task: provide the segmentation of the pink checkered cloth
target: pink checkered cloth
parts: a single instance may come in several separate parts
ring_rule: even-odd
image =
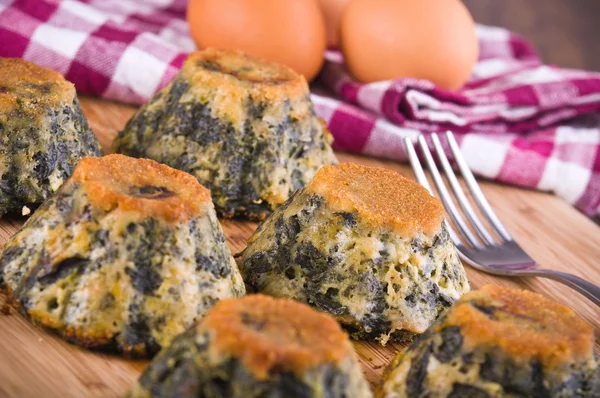
[[[555,192],[590,216],[600,214],[600,116],[600,74],[559,68],[543,65],[525,40],[503,29],[478,26],[480,45],[480,59],[468,84],[458,93],[445,91],[424,80],[404,79],[362,85],[352,80],[344,70],[342,56],[334,51],[328,51],[326,64],[312,96],[318,114],[325,119],[336,140],[335,145],[339,149],[403,161],[407,161],[402,137],[415,137],[421,132],[443,131],[449,129],[455,132],[468,163],[478,175],[506,183]],[[144,103],[174,77],[188,53],[195,50],[185,19],[186,0],[0,0],[0,56],[23,58],[58,71],[75,84],[79,92],[135,104]]]

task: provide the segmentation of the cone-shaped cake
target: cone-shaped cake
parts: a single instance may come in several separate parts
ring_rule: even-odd
[[[334,319],[293,300],[276,299],[259,295],[254,295],[238,299],[221,300],[200,323],[175,339],[171,346],[161,352],[146,369],[138,383],[129,394],[130,398],[153,397],[168,397],[257,398],[261,397],[310,398],[368,398],[372,395],[362,373],[349,339]]]
[[[83,158],[71,177],[58,192],[38,209],[17,234],[8,241],[0,259],[0,277],[17,309],[35,323],[54,330],[68,340],[81,345],[119,351],[132,356],[151,355],[203,316],[219,299],[244,295],[245,289],[239,271],[227,246],[208,191],[190,175],[149,160],[130,158],[119,154],[99,158]]]
[[[24,206],[35,206],[41,203],[59,188],[62,183],[70,176],[79,159],[85,156],[100,156],[99,145],[80,108],[74,86],[58,73],[20,59],[0,58],[0,217],[8,212],[21,211]]]
[[[444,397],[453,398],[472,397],[481,398],[504,397],[600,397],[600,369],[594,349],[594,330],[582,320],[571,310],[534,293],[489,285],[479,290],[466,294],[456,305],[441,316],[428,331],[412,344],[406,351],[399,354],[386,369],[383,386],[377,395],[382,398]]]
[[[327,166],[319,170],[311,182],[271,215],[254,233],[242,255],[240,266],[247,284],[256,290],[269,295],[294,298],[331,314],[348,328],[354,338],[376,338],[384,343],[389,339],[403,339],[425,331],[442,310],[453,304],[469,287],[465,272],[443,223],[443,206],[421,186],[390,170],[345,163],[338,166]]]
[[[194,175],[201,183],[210,189],[217,211],[225,217],[244,216],[254,219],[262,219],[274,208],[285,201],[293,191],[304,186],[321,166],[336,163],[330,144],[330,134],[315,114],[309,95],[308,86],[304,78],[287,67],[247,56],[239,52],[208,49],[191,54],[174,80],[136,113],[116,138],[114,145],[115,151],[132,156],[150,158]]]

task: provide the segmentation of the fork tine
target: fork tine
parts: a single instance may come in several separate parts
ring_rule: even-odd
[[[481,222],[479,218],[475,213],[474,210],[466,196],[449,162],[441,143],[440,139],[436,133],[432,133],[431,136],[436,155],[441,164],[445,174],[455,195],[457,201],[473,228],[487,245],[491,245],[495,243],[492,235],[487,230]]]
[[[427,189],[432,196],[434,195],[419,160],[412,142],[409,137],[405,137],[404,142],[410,162],[418,183]],[[457,245],[463,245],[462,241],[459,236],[451,225],[447,224],[445,220],[444,221],[446,227],[449,232],[451,239]]]
[[[482,247],[481,242],[471,231],[460,214],[451,198],[446,186],[439,172],[423,135],[420,135],[418,141],[422,152],[425,158],[440,197],[450,217],[471,246],[478,248]]]
[[[430,186],[419,160],[412,142],[409,137],[405,137],[404,141],[405,145],[412,168],[415,175],[419,184],[426,188],[432,196],[435,196]]]
[[[503,225],[492,209],[489,203],[485,197],[467,164],[451,131],[446,131],[446,137],[447,139],[455,160],[468,187],[478,206],[483,214],[488,220],[499,237],[506,241],[512,241],[512,237]]]

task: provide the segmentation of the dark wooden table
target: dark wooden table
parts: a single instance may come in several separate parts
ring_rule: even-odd
[[[600,46],[598,42],[598,26],[600,22],[600,0],[463,0],[473,15],[476,22],[491,25],[502,26],[522,34],[530,40],[545,62],[565,67],[600,71]]]

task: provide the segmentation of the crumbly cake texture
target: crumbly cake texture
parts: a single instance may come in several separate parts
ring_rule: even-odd
[[[437,320],[434,325],[404,352],[399,354],[386,369],[383,384],[377,396],[386,398],[417,397],[600,397],[600,369],[594,347],[593,329],[568,308],[534,293],[490,285],[480,289],[467,294]]]
[[[8,241],[0,258],[0,279],[19,311],[35,323],[54,330],[68,340],[86,347],[121,352],[128,356],[145,356],[152,355],[203,316],[220,299],[240,296],[245,293],[243,280],[227,246],[208,191],[190,175],[146,159],[134,159],[119,154],[104,157],[82,159],[69,180],[33,214],[20,231]]]
[[[101,156],[100,147],[79,106],[74,86],[58,73],[21,59],[0,58],[0,216],[10,212],[20,211],[24,206],[33,207],[41,203],[56,191],[71,174],[78,161],[85,156]]]
[[[242,216],[254,219],[262,219],[296,190],[306,184],[321,166],[338,163],[330,147],[332,139],[323,122],[317,118],[310,100],[308,86],[304,78],[287,67],[247,56],[240,52],[208,49],[190,55],[173,81],[138,111],[117,136],[114,143],[114,151],[136,157],[150,158],[194,175],[199,182],[210,189],[218,213],[226,217]]]
[[[328,315],[315,311],[308,306],[292,300],[278,299],[260,295],[252,295],[239,299],[220,300],[201,322],[176,339],[170,347],[162,351],[145,370],[138,383],[129,394],[130,397],[216,397],[240,398],[267,397],[306,398],[315,397],[348,398],[373,396],[362,374],[350,341],[337,322]]]
[[[465,272],[443,223],[443,208],[424,188],[392,171],[345,163],[338,166],[326,166],[317,173],[312,181],[273,213],[254,233],[241,257],[240,267],[247,285],[252,289],[272,296],[293,298],[333,315],[356,338],[377,339],[384,345],[389,339],[402,340],[425,331],[442,310],[452,305],[469,287]]]

